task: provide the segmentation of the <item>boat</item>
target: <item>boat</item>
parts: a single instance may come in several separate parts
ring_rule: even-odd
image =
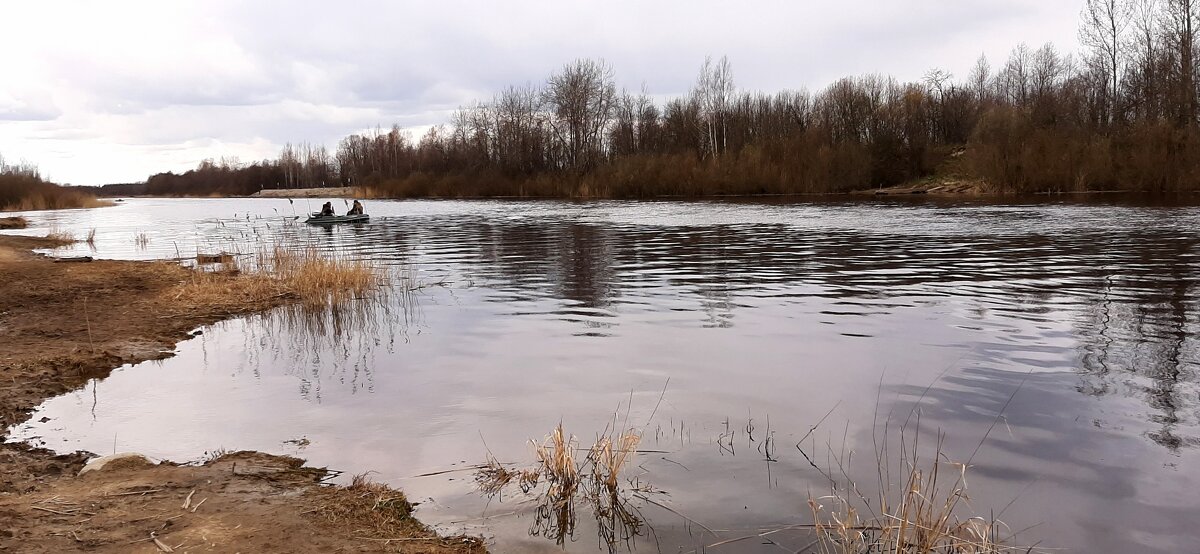
[[[313,213],[306,219],[306,223],[317,225],[331,225],[347,223],[356,223],[365,222],[369,219],[369,215],[365,214],[343,215],[322,215],[318,213]]]

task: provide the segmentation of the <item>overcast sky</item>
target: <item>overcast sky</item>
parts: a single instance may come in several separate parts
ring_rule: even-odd
[[[332,146],[344,135],[377,125],[411,127],[418,136],[428,126],[446,121],[450,111],[510,84],[538,83],[565,62],[581,57],[605,58],[616,70],[618,85],[659,95],[678,95],[690,88],[706,54],[729,56],[738,88],[767,91],[804,87],[815,91],[841,76],[877,72],[915,80],[932,67],[944,68],[962,79],[981,52],[999,66],[1015,44],[1053,42],[1064,52],[1075,51],[1080,0],[876,0],[736,2],[682,1],[481,1],[475,2],[293,1],[44,1],[6,3],[0,42],[0,156],[34,162],[57,182],[87,185],[144,180],[152,172],[193,169],[201,159],[235,156],[246,162],[275,156],[285,142],[307,141]]]

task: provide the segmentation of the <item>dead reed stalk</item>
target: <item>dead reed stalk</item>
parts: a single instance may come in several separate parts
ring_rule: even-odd
[[[56,225],[52,225],[49,230],[46,236],[47,239],[66,244],[77,242],[73,233]]]
[[[966,477],[967,464],[950,461],[943,451],[943,436],[940,432],[931,460],[926,462],[919,458],[917,436],[907,443],[901,432],[901,456],[898,467],[905,468],[902,481],[894,482],[888,477],[890,464],[885,445],[876,456],[879,480],[877,493],[870,499],[851,478],[841,456],[834,456],[836,466],[821,471],[831,483],[830,494],[807,500],[818,540],[817,550],[825,554],[998,554],[1012,551],[1029,552],[1034,550],[1007,545],[1012,536],[1005,524],[995,519],[971,515]]]

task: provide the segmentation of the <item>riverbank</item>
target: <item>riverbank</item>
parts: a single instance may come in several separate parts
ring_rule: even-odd
[[[264,189],[250,195],[250,197],[257,198],[337,198],[339,197],[350,198],[356,197],[357,191],[354,187],[325,187],[321,188],[285,189]]]
[[[440,537],[414,519],[402,493],[360,481],[349,487],[322,486],[325,469],[304,467],[302,460],[259,453],[219,454],[200,466],[127,464],[77,477],[88,456],[82,453],[59,455],[23,444],[3,444],[0,453],[0,551],[53,552],[84,550],[102,552],[159,552],[165,548],[213,551],[272,552],[342,551],[369,552],[484,552],[477,538]],[[85,263],[59,263],[31,253],[29,249],[53,246],[46,239],[0,235],[0,342],[7,346],[0,354],[0,424],[6,428],[26,419],[44,399],[84,387],[90,379],[102,378],[121,365],[170,356],[175,344],[191,335],[196,328],[233,316],[258,312],[296,300],[288,293],[271,297],[233,296],[220,302],[179,293],[194,274],[174,263],[154,262],[96,261]],[[233,289],[243,276],[221,275]]]
[[[937,196],[968,196],[999,195],[1006,194],[995,190],[984,182],[979,180],[948,178],[931,178],[892,186],[852,191],[851,195],[868,196],[930,195]]]

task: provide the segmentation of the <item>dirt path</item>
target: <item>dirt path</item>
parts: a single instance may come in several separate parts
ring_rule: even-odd
[[[233,453],[199,466],[125,464],[77,476],[87,458],[85,454],[58,455],[21,444],[0,445],[0,552],[484,552],[480,541],[462,537],[440,538],[410,516],[411,507],[401,493],[361,481],[349,487],[320,486],[323,470],[303,467],[302,460],[258,453]],[[168,356],[171,349],[197,327],[239,314],[252,313],[290,300],[285,295],[264,299],[237,297],[222,303],[198,302],[176,292],[192,273],[171,263],[102,261],[59,264],[27,250],[48,245],[44,239],[0,235],[0,404],[0,427],[22,422],[43,399],[75,389],[121,365]]]

